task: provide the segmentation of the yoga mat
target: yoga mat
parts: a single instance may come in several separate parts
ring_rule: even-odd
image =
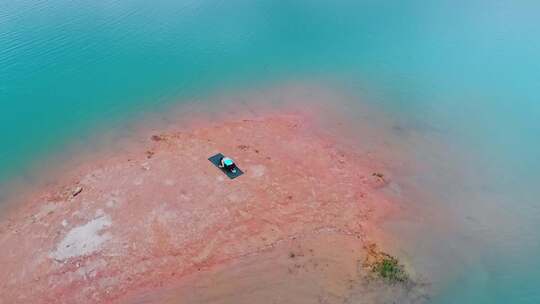
[[[224,155],[220,153],[219,153],[207,159],[212,163],[219,169],[224,173],[231,179],[233,179],[243,174],[243,171],[239,169],[241,168],[236,167],[236,173],[231,172],[231,171],[224,168],[221,168],[219,167],[221,158],[225,156]]]

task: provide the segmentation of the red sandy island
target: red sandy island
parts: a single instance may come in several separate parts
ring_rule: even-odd
[[[341,304],[353,288],[357,263],[362,257],[362,248],[375,221],[391,209],[393,205],[377,190],[386,185],[386,177],[373,174],[382,168],[374,159],[315,131],[318,127],[301,115],[270,114],[246,119],[227,120],[154,134],[125,153],[119,153],[86,163],[72,170],[69,180],[47,188],[10,210],[0,224],[0,266],[0,303],[115,303],[129,301],[158,289],[180,284],[197,273],[207,273],[206,278],[211,278],[213,270],[248,261],[257,266],[257,256],[266,261],[275,252],[288,252],[290,246],[304,246],[302,256],[311,255],[313,260],[325,261],[330,270],[320,272],[320,276],[329,275],[314,288],[315,293],[326,288]],[[206,159],[218,151],[233,157],[246,174],[231,181]],[[204,302],[193,295],[192,289],[178,287],[175,304]],[[324,253],[345,241],[351,249],[348,258],[328,258]],[[242,290],[236,290],[239,296],[227,300],[204,301],[210,303],[240,303]],[[347,281],[351,288],[334,288],[332,277]],[[332,268],[327,264],[334,260],[346,260],[345,264]],[[304,240],[312,245],[293,244],[287,247],[294,240]],[[276,272],[275,282],[289,282]],[[262,263],[261,270],[266,272],[275,267]],[[267,298],[258,298],[257,303],[273,303]],[[312,272],[316,273],[318,267],[312,265]],[[291,271],[284,271],[283,276],[291,275]]]

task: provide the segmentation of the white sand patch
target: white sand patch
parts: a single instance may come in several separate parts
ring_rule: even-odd
[[[65,218],[61,223],[61,224],[63,227],[67,227],[69,223],[68,222]]]
[[[264,175],[266,170],[266,167],[263,165],[254,165],[249,168],[249,172],[251,173],[251,176],[256,177],[260,177]]]
[[[84,256],[95,252],[101,249],[102,244],[111,239],[111,235],[108,233],[99,233],[104,229],[111,226],[111,221],[110,216],[104,215],[89,222],[81,226],[76,227],[69,231],[65,237],[57,246],[56,250],[50,253],[49,257],[57,260],[62,261],[70,258]]]

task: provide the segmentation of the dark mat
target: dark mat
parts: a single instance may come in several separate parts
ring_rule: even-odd
[[[237,167],[236,168],[236,173],[232,173],[232,172],[224,168],[219,168],[221,158],[224,157],[221,153],[219,153],[207,159],[217,167],[231,179],[233,179],[243,174],[245,173],[242,171]]]

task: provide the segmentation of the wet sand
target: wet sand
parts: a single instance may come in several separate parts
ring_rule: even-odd
[[[426,290],[417,286],[392,285],[373,278],[365,266],[366,252],[363,241],[354,236],[334,231],[320,231],[301,237],[294,237],[284,241],[272,248],[255,255],[246,257],[215,267],[210,270],[202,270],[186,277],[172,286],[138,294],[134,296],[126,302],[131,304],[160,303],[174,304],[191,303],[299,303],[423,303],[426,299]]]
[[[360,264],[365,255],[364,246],[370,242],[385,243],[376,232],[378,222],[397,208],[379,189],[386,187],[389,179],[383,165],[374,156],[359,152],[351,146],[324,134],[311,116],[274,112],[261,115],[245,115],[241,118],[192,119],[197,122],[179,129],[153,133],[119,153],[112,153],[86,161],[65,173],[66,178],[41,190],[10,210],[0,224],[1,265],[0,282],[1,303],[320,303],[385,303],[389,301],[404,303],[422,302],[423,291],[371,280]],[[206,159],[217,152],[233,157],[246,174],[231,181]]]

